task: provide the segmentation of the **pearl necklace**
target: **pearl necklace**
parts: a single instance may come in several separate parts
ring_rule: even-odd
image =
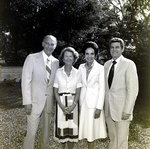
[[[92,68],[92,66],[87,66],[86,68],[87,72],[90,72]]]

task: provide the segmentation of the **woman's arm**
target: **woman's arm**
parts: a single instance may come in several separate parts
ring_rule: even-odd
[[[101,113],[101,112],[103,109],[104,102],[105,88],[105,84],[104,71],[104,67],[99,68],[102,70],[100,70],[99,81],[99,96],[97,100],[96,111],[95,109],[94,118],[96,119],[100,117]]]
[[[60,98],[58,92],[58,88],[55,88],[54,86],[54,96],[57,102],[57,103],[64,113],[64,114],[68,114],[68,111],[67,111],[65,106],[61,103]]]
[[[81,88],[77,88],[76,91],[76,92],[73,103],[72,105],[68,107],[67,111],[70,113],[72,112],[77,105],[78,99],[79,101],[80,92]]]

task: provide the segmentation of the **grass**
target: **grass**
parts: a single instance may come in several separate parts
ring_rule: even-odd
[[[22,101],[21,94],[21,87],[20,83],[16,83],[8,81],[8,82],[6,81],[1,83],[0,84],[0,93],[1,91],[0,97],[1,95],[0,103],[0,107],[3,108],[8,109],[15,108],[19,108],[23,107],[21,101],[22,103],[21,99]]]
[[[21,149],[22,144],[24,136],[26,132],[26,115],[22,103],[21,88],[20,83],[15,83],[12,81],[6,81],[2,83],[0,83],[0,97],[1,95],[0,102],[0,148],[5,149]],[[140,94],[137,100],[134,111],[134,119],[131,123],[130,127],[129,144],[129,149],[142,149],[140,148],[149,149],[150,147],[150,115],[149,110],[150,106],[150,102],[148,102],[148,98],[144,95]],[[108,138],[101,140],[97,140],[95,144],[95,149],[100,149],[98,148],[104,149],[108,148],[108,144],[109,142]],[[54,141],[52,137],[50,142],[49,149],[60,149],[60,144]],[[80,148],[85,149],[87,148],[87,144],[86,141],[80,141],[79,144]],[[39,130],[37,134],[36,143],[36,148],[38,149],[38,141],[40,134],[40,127]],[[54,136],[53,135],[53,127],[54,119],[53,119],[51,127],[51,136]]]

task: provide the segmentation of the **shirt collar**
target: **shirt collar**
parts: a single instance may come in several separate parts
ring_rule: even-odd
[[[120,57],[115,60],[117,63],[117,65],[122,57],[122,54]],[[112,58],[112,63],[114,60]]]
[[[48,58],[50,62],[52,57],[51,54],[49,57],[45,54],[44,49],[42,52],[44,60],[45,63],[47,60]]]
[[[63,65],[60,69],[66,74],[64,68],[64,67]],[[72,65],[71,74],[75,71],[75,69]]]

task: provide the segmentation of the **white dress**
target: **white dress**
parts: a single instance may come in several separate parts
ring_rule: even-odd
[[[72,114],[67,114],[65,115],[62,110],[59,106],[60,105],[56,104],[55,120],[54,131],[54,139],[58,141],[63,143],[64,142],[70,141],[71,142],[77,142],[78,140],[78,128],[79,122],[78,103],[75,108],[71,113]],[[81,82],[79,82],[78,75],[78,71],[73,66],[72,68],[70,76],[68,77],[64,70],[64,67],[63,67],[59,69],[58,68],[54,82],[54,87],[57,88],[58,88],[58,92],[60,97],[61,103],[67,107],[68,106],[72,105],[74,101],[74,96],[76,89],[82,86]]]
[[[94,60],[93,66],[86,80],[86,66],[85,64],[81,64],[79,68],[79,70],[81,74],[82,81],[82,85],[80,97],[80,106],[79,131],[79,140],[86,139],[88,140],[86,141],[92,142],[95,140],[102,138],[106,138],[107,137],[105,120],[103,108],[104,100],[104,93],[105,89],[104,80],[104,71],[103,66],[99,66],[99,64],[95,61]],[[96,108],[100,109],[101,110],[101,114],[99,118],[98,119],[94,119],[94,115]]]
[[[102,110],[100,118],[96,119],[94,119],[94,115],[95,109],[89,109],[86,105],[86,103],[84,102],[80,110],[80,115],[79,132],[79,140],[86,139],[90,142],[94,142],[93,141],[101,138],[105,138],[107,137],[105,121],[104,114],[104,113]]]

